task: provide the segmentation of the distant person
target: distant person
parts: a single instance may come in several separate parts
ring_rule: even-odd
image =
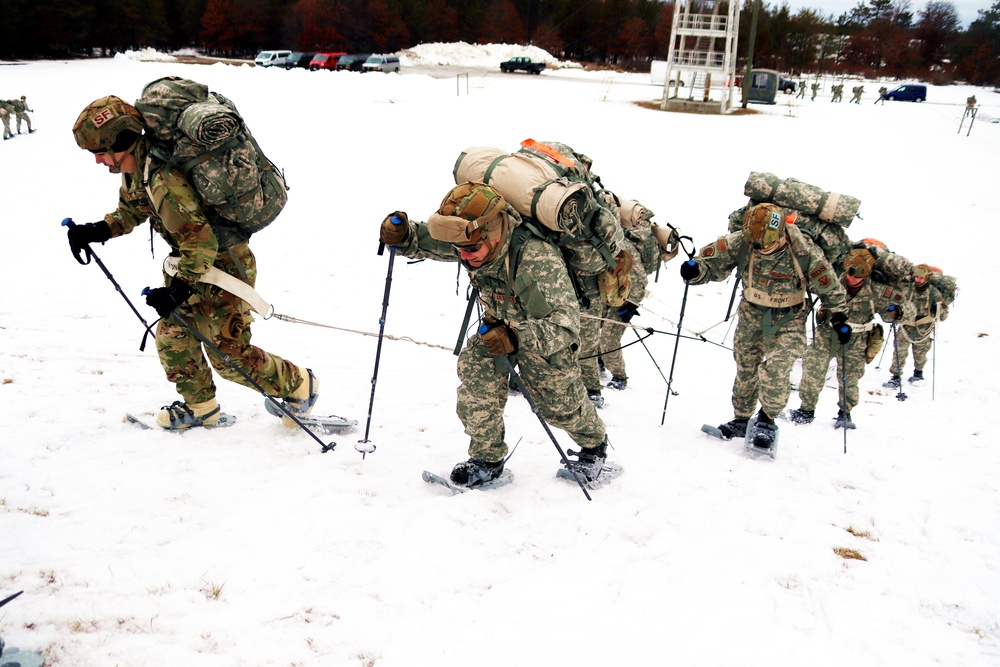
[[[4,102],[0,100],[0,121],[2,121],[4,128],[3,139],[6,140],[14,137],[10,129],[10,110]]]
[[[853,96],[850,102],[853,103],[860,104],[862,95],[864,91],[863,85],[852,88]]]
[[[968,114],[972,113],[977,103],[977,98],[973,95],[967,98],[965,113]]]
[[[26,122],[28,134],[34,132],[31,126],[31,120],[26,112],[29,111],[34,112],[26,106],[26,96],[22,95],[19,99],[12,100],[13,110],[16,115],[16,123],[17,133],[21,135],[21,129],[22,119]]]
[[[843,89],[844,85],[843,84],[839,84],[832,87],[832,94],[831,102],[835,102],[839,103],[842,102]]]
[[[806,80],[802,79],[799,82],[798,90],[797,93],[796,98],[804,98],[806,90]]]
[[[901,377],[912,347],[913,351],[914,370],[913,375],[907,380],[912,384],[924,381],[923,370],[933,343],[933,337],[937,323],[948,318],[948,306],[954,301],[958,281],[952,276],[944,275],[941,269],[924,264],[919,264],[914,268],[913,279],[914,288],[912,298],[916,311],[915,321],[909,326],[897,327],[894,345],[893,363],[890,369],[891,377],[883,386],[898,389],[901,385]]]
[[[888,91],[887,87],[883,86],[879,88],[879,98],[875,102],[876,104],[880,102],[884,105],[884,102],[887,95]]]
[[[814,82],[811,86],[811,93],[812,91],[811,101],[815,101],[816,98],[818,93],[819,88],[819,84],[818,82]]]

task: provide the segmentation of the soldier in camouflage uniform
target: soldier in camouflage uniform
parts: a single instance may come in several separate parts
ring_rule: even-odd
[[[846,296],[831,267],[820,250],[792,224],[795,216],[772,204],[758,204],[746,212],[741,232],[732,233],[703,248],[696,258],[681,265],[681,277],[693,284],[725,280],[735,267],[743,286],[734,343],[734,355],[737,367],[732,399],[735,419],[718,427],[725,438],[745,435],[749,421],[759,401],[761,408],[757,415],[753,438],[754,446],[765,450],[773,446],[778,429],[773,420],[786,406],[790,390],[788,378],[793,364],[806,347],[806,321],[809,310],[806,294],[807,287],[817,294],[830,314],[829,324],[837,329],[840,340],[849,340],[851,333],[846,323]]]
[[[933,335],[938,322],[947,319],[949,306],[955,298],[957,283],[954,277],[944,275],[940,269],[923,264],[915,266],[913,277],[914,288],[912,298],[916,312],[915,319],[910,326],[897,327],[894,345],[894,355],[890,380],[882,385],[888,388],[899,388],[911,345],[913,349],[914,373],[908,380],[911,384],[924,380],[923,371],[933,340]]]
[[[812,94],[811,101],[815,101],[820,86],[818,82],[813,82],[810,87]]]
[[[862,95],[864,91],[864,86],[863,85],[852,88],[853,96],[849,103],[860,104]]]
[[[114,95],[96,100],[82,111],[72,129],[78,145],[94,154],[97,163],[122,176],[118,207],[99,222],[71,226],[68,232],[70,247],[77,259],[92,244],[130,233],[146,220],[171,248],[171,256],[179,258],[176,276],[163,275],[166,286],[151,290],[146,301],[161,317],[155,333],[158,356],[168,378],[184,400],[163,408],[155,419],[162,428],[174,430],[198,426],[222,426],[232,424],[234,418],[220,411],[212,375],[213,366],[223,378],[252,388],[252,384],[228,364],[236,365],[274,398],[283,398],[285,406],[296,416],[307,416],[317,400],[319,383],[311,371],[251,345],[251,317],[248,305],[239,298],[201,280],[211,266],[254,286],[257,270],[255,259],[246,241],[224,248],[212,226],[217,217],[203,206],[194,189],[177,170],[163,170],[148,162],[152,141],[143,134],[144,126],[139,111]],[[191,331],[170,316],[175,312],[225,353],[228,363],[203,346]],[[269,411],[281,417],[287,427],[297,424],[268,403]],[[148,183],[140,176],[149,168]]]
[[[31,126],[31,120],[25,111],[33,111],[27,108],[26,101],[26,97],[22,95],[20,99],[10,100],[9,103],[13,106],[12,110],[16,116],[16,125],[17,133],[20,134],[21,130],[22,119],[26,122],[28,133],[34,132]]]
[[[800,98],[804,98],[806,90],[806,82],[803,78],[799,82],[796,99]]]
[[[913,322],[914,309],[910,301],[909,289],[902,291],[871,278],[876,261],[876,253],[864,243],[859,243],[846,255],[841,282],[847,294],[847,322],[853,333],[851,340],[842,348],[832,327],[821,326],[816,329],[814,339],[803,357],[803,372],[799,387],[800,407],[790,412],[792,422],[805,424],[813,421],[818,397],[824,386],[831,359],[837,359],[838,397],[839,412],[834,425],[848,427],[853,424],[850,412],[859,402],[858,384],[865,371],[865,365],[874,359],[880,349],[883,338],[883,329],[874,320],[876,313],[885,321]],[[822,309],[817,314],[816,321],[822,325],[827,320],[827,311]]]
[[[427,222],[409,221],[405,213],[397,212],[385,218],[380,228],[380,240],[407,257],[459,262],[468,270],[470,282],[477,290],[479,303],[484,312],[478,332],[470,337],[458,360],[459,385],[457,411],[470,439],[469,460],[455,465],[450,479],[458,485],[477,486],[501,476],[507,451],[503,414],[508,395],[508,370],[504,356],[517,365],[524,385],[543,419],[566,432],[583,450],[568,465],[593,480],[601,472],[608,444],[605,426],[588,398],[581,378],[577,355],[580,344],[580,307],[560,249],[539,236],[495,190],[481,183],[466,183],[453,188]]]
[[[4,128],[3,137],[4,141],[13,137],[10,127],[10,110],[4,101],[0,101],[0,121],[2,121]]]

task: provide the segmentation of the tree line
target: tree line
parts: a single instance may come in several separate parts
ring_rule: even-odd
[[[421,43],[447,42],[535,44],[559,58],[643,70],[652,59],[666,59],[675,3],[656,0],[355,0],[63,0],[54,3],[35,0],[0,0],[0,57],[9,59],[86,57],[148,47],[169,51],[190,48],[219,56],[250,57],[263,49],[284,48],[305,51],[395,52]],[[1000,85],[1000,0],[980,11],[968,28],[962,28],[955,5],[948,0],[931,0],[921,11],[911,11],[909,0],[866,0],[837,17],[811,8],[792,12],[787,3],[771,5],[759,0],[747,0],[739,25],[738,64],[746,60],[753,2],[759,2],[754,57],[755,66],[777,69],[792,75],[814,72],[919,79],[941,84],[961,80],[978,85]],[[691,12],[726,14],[726,1],[693,0]],[[697,47],[722,50],[722,43]]]

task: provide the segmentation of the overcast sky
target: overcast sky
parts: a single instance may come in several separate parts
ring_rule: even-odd
[[[861,0],[816,0],[812,2],[797,2],[790,0],[789,4],[794,13],[800,8],[815,8],[825,15],[832,14],[837,17],[858,5]],[[971,22],[979,17],[978,11],[990,9],[993,0],[952,0],[957,9],[962,27],[967,28]],[[920,0],[911,0],[910,7],[915,21],[919,19],[919,12],[926,6],[927,2]]]

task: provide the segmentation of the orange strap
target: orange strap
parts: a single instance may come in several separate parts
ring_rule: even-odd
[[[541,143],[530,138],[521,142],[522,148],[529,148],[539,152],[550,158],[554,161],[568,168],[575,167],[574,161],[564,156],[551,146]]]

